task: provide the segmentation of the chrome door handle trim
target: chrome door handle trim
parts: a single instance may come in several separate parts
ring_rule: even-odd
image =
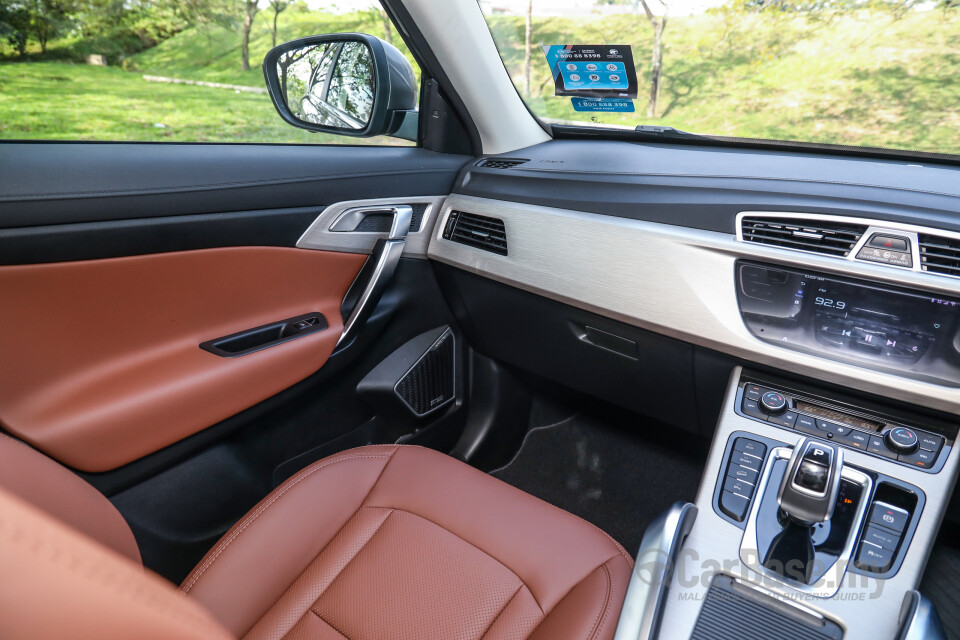
[[[393,216],[392,225],[388,237],[392,239],[403,238],[409,233],[413,211],[411,206],[407,205],[387,206],[366,206],[350,208],[342,212],[329,227],[330,232],[353,232],[367,216],[374,214],[387,213]]]
[[[371,208],[366,210],[381,212],[385,210],[393,211],[393,219],[388,237],[377,241],[373,253],[369,259],[375,261],[374,270],[358,300],[344,324],[344,328],[337,342],[337,346],[349,344],[356,333],[372,313],[392,278],[404,249],[406,237],[411,224],[413,209],[408,204],[386,208]]]

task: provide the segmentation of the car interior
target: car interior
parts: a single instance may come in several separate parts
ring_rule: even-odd
[[[395,136],[411,146],[2,141],[0,151],[0,638],[572,639],[960,639],[960,501],[954,493],[960,461],[960,160],[953,156],[727,139],[651,129],[599,129],[542,122],[518,95],[475,1],[390,0],[383,5],[420,67],[420,81],[397,48],[370,34],[322,34],[279,45],[264,59],[264,78],[279,119],[308,130],[358,137]]]

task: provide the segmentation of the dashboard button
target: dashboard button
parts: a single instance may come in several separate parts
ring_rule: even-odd
[[[902,237],[879,234],[874,234],[869,241],[870,246],[896,251],[908,251],[909,247],[908,239]]]
[[[767,420],[767,415],[761,410],[757,401],[751,400],[744,398],[742,405],[742,410],[745,415],[765,421]]]
[[[879,573],[886,572],[892,566],[894,557],[893,551],[884,548],[867,542],[862,542],[855,563],[858,568],[872,572]]]
[[[920,449],[910,454],[899,454],[898,459],[900,461],[918,467],[928,469],[932,468],[935,464],[937,456],[935,452]]]
[[[911,453],[919,448],[919,439],[916,433],[912,430],[905,427],[895,427],[885,432],[884,439],[887,445],[892,450],[902,454],[907,454]]]
[[[731,464],[728,470],[727,477],[747,482],[751,484],[755,485],[760,471],[749,468],[733,464]]]
[[[751,400],[758,402],[765,391],[758,385],[749,383],[744,386],[744,397]]]
[[[763,444],[754,440],[740,437],[735,440],[734,445],[734,451],[748,453],[763,458],[766,452],[766,446]]]
[[[849,344],[850,348],[866,353],[875,355],[879,355],[883,350],[882,345],[886,342],[885,334],[878,332],[872,332],[861,330],[854,330],[851,340]]]
[[[762,459],[757,456],[741,452],[735,452],[731,456],[730,465],[736,465],[756,471],[758,471],[762,465]]]
[[[866,433],[851,429],[849,433],[843,436],[838,436],[838,439],[848,446],[864,451],[868,449],[870,436]]]
[[[849,427],[824,420],[817,419],[817,427],[821,430],[834,434],[834,436],[846,436],[853,430]]]
[[[748,498],[728,491],[722,491],[720,498],[720,507],[723,512],[738,522],[742,522],[746,515],[750,502]]]
[[[769,414],[773,415],[781,413],[787,409],[788,404],[786,399],[781,393],[774,391],[768,391],[762,395],[759,403],[762,410]]]
[[[900,539],[899,535],[884,528],[876,525],[868,525],[862,539],[866,542],[873,544],[892,551],[896,549]]]
[[[872,508],[870,516],[870,522],[884,527],[898,533],[902,533],[909,519],[909,513],[904,510],[882,502],[874,502]]]
[[[801,414],[798,414],[795,426],[797,430],[809,435],[815,435],[819,437],[824,436],[819,431],[816,425],[816,420],[812,417]]]
[[[787,411],[779,415],[772,415],[768,417],[768,421],[779,426],[790,428],[794,428],[798,415],[795,411]]]
[[[744,481],[734,479],[728,476],[725,480],[723,486],[723,491],[741,495],[751,499],[754,491],[754,486]]]
[[[898,458],[897,454],[888,448],[882,437],[873,435],[875,436],[870,436],[867,452],[895,460]]]
[[[919,446],[922,449],[934,452],[938,452],[943,442],[943,438],[941,436],[922,432],[918,432]]]

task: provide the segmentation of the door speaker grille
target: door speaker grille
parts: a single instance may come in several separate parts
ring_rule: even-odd
[[[450,402],[455,397],[455,340],[452,330],[448,328],[441,336],[402,377],[395,386],[395,392],[411,411],[419,417],[425,416]]]

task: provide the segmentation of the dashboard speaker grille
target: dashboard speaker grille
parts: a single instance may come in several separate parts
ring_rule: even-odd
[[[844,257],[848,255],[866,230],[867,225],[798,218],[767,218],[760,216],[744,216],[741,222],[742,239],[746,241],[823,254]]]
[[[511,159],[489,158],[480,161],[477,166],[492,169],[509,169],[529,161],[525,159]]]
[[[960,277],[960,240],[924,234],[918,234],[921,269],[925,271],[958,277]]]
[[[502,255],[507,255],[507,241],[504,222],[500,219],[475,214],[452,210],[449,215],[443,235],[445,239]]]
[[[455,393],[454,346],[454,337],[452,331],[448,329],[440,338],[399,381],[395,388],[396,393],[416,416],[423,416],[443,406],[453,398]]]

